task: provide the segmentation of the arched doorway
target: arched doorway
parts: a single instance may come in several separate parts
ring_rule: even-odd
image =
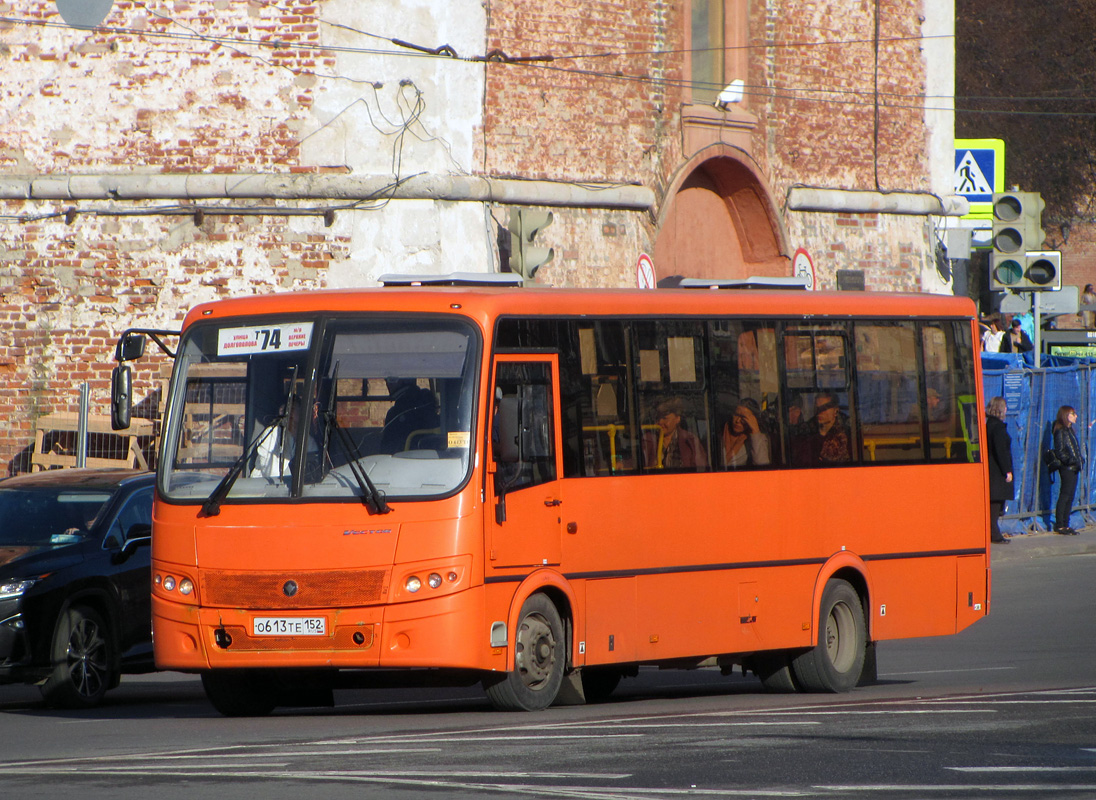
[[[740,150],[723,145],[716,145],[701,152],[682,167],[663,207],[654,252],[654,262],[658,281],[672,276],[734,279],[755,276],[790,276],[790,265],[784,232],[769,192],[756,172],[740,159]]]

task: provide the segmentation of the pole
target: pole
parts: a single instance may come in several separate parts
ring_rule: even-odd
[[[1041,329],[1040,298],[1041,292],[1034,290],[1033,295],[1034,342],[1034,365],[1035,369],[1041,369]]]
[[[76,467],[81,468],[86,467],[89,402],[89,384],[85,381],[80,388],[80,403],[78,421],[76,449]]]

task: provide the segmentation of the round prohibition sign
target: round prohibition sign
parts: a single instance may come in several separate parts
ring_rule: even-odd
[[[815,271],[813,262],[807,250],[803,248],[800,248],[795,251],[793,258],[793,276],[806,279],[806,290],[814,290],[816,283]]]
[[[642,289],[654,289],[656,284],[654,266],[651,257],[645,253],[641,253],[637,261],[637,286]]]

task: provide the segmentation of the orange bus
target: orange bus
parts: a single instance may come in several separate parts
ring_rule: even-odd
[[[160,668],[200,673],[211,703],[225,715],[261,715],[280,705],[330,703],[333,687],[479,680],[496,708],[520,710],[602,699],[642,665],[752,670],[769,690],[840,692],[874,677],[876,641],[956,633],[989,612],[988,481],[978,438],[985,422],[973,305],[968,299],[941,296],[765,290],[714,286],[652,290],[560,290],[441,284],[250,297],[199,305],[187,315],[179,339],[160,448],[152,550],[155,656]],[[133,359],[144,348],[141,334],[128,331],[119,342],[118,361]],[[127,364],[121,364],[115,410],[126,418]]]

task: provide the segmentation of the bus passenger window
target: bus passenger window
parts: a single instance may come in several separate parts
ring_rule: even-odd
[[[865,462],[915,462],[924,460],[924,443],[919,385],[920,381],[916,348],[916,328],[911,322],[886,323],[856,323],[855,329],[858,403],[862,429],[862,457]],[[939,399],[938,392],[929,389],[930,405],[934,394]],[[930,408],[930,419],[937,418],[938,412]]]
[[[495,490],[498,495],[555,480],[557,476],[553,432],[554,407],[551,398],[551,370],[547,364],[506,362],[499,365],[495,396],[496,400],[492,423],[492,435],[495,465]]]
[[[713,403],[714,463],[723,468],[737,470],[765,467],[781,463],[779,440],[773,436],[778,427],[774,416],[780,385],[777,362],[775,325],[771,322],[719,320],[709,323],[710,369]]]
[[[718,439],[718,431],[710,430],[710,421],[706,361],[704,354],[705,324],[691,321],[642,321],[632,325],[636,368],[633,374],[636,381],[644,469],[708,470],[710,461],[708,448],[710,442]]]
[[[923,323],[921,333],[925,382],[925,402],[931,461],[979,461],[978,425],[969,423],[969,409],[975,403],[975,390],[965,371],[969,370],[974,358],[969,328],[959,323]]]
[[[840,323],[828,323],[823,325],[788,323],[784,336],[782,349],[787,377],[785,423],[791,465],[801,467],[816,467],[860,461],[860,454],[856,446],[858,423],[854,399],[849,389],[852,383],[849,366],[848,326]]]

